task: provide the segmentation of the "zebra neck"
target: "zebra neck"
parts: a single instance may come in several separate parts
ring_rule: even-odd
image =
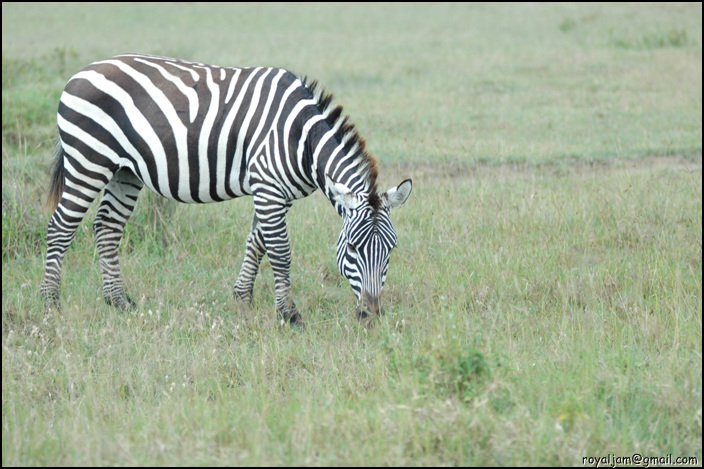
[[[299,141],[305,141],[305,156],[304,167],[308,169],[308,177],[322,191],[341,216],[344,210],[337,203],[326,181],[326,176],[330,177],[333,181],[344,185],[359,196],[374,194],[376,190],[376,181],[378,173],[377,160],[365,150],[365,141],[359,134],[356,128],[343,113],[342,106],[332,106],[332,95],[324,92],[316,81],[307,86],[316,105],[315,111],[306,118],[301,133],[304,137]]]
[[[326,182],[326,175],[336,182],[344,185],[357,195],[365,197],[376,192],[377,163],[374,157],[367,153],[364,149],[364,143],[355,133],[353,145],[344,138],[336,138],[326,139],[322,136],[311,148],[312,163],[310,166],[312,170],[312,178],[317,186],[331,203],[339,214],[343,215],[343,208],[336,200]]]

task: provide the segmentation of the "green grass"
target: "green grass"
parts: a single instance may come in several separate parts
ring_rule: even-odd
[[[11,465],[584,465],[583,458],[633,455],[702,458],[702,338],[701,4],[417,5],[130,5],[3,4],[3,87],[2,462]],[[56,105],[68,76],[91,61],[124,51],[140,51],[228,65],[280,65],[321,80],[345,108],[380,161],[384,189],[413,176],[411,199],[392,216],[400,238],[382,297],[386,313],[370,331],[357,325],[352,291],[337,271],[333,249],[342,223],[320,193],[294,204],[289,217],[294,295],[309,327],[304,331],[281,326],[274,312],[273,272],[265,259],[256,287],[254,307],[242,308],[230,295],[242,258],[253,206],[249,199],[204,206],[176,205],[144,193],[123,240],[121,256],[126,285],[141,309],[121,314],[103,303],[91,222],[96,206],[81,227],[64,263],[61,313],[45,315],[38,291],[43,273],[47,214],[42,212],[54,142]]]

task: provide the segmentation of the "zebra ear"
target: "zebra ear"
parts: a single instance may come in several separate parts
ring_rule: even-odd
[[[406,179],[397,187],[389,189],[382,197],[384,204],[388,209],[394,209],[399,207],[405,203],[410,195],[412,188],[412,179]]]
[[[357,195],[343,184],[335,182],[327,173],[326,175],[326,183],[327,185],[333,200],[337,202],[348,211],[357,208],[361,203]]]

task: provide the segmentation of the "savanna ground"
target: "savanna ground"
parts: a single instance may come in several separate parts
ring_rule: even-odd
[[[588,457],[690,457],[689,463],[702,463],[702,4],[385,4],[265,5],[233,4],[2,4],[2,464],[16,465],[583,465]],[[399,235],[382,300],[386,313],[369,331],[355,322],[353,293],[336,268],[334,249],[341,222],[320,193],[295,204],[289,218],[293,251],[292,284],[308,326],[304,331],[281,326],[274,313],[272,272],[266,261],[256,284],[254,307],[242,308],[230,295],[242,258],[253,207],[249,199],[205,206],[176,205],[143,193],[120,250],[126,283],[140,310],[123,314],[103,304],[90,213],[65,259],[61,313],[45,315],[38,291],[42,277],[48,214],[43,212],[55,135],[55,112],[62,87],[71,75],[91,61],[132,50],[225,65],[276,65],[321,80],[345,107],[381,164],[383,189],[413,176],[412,198],[392,216]]]

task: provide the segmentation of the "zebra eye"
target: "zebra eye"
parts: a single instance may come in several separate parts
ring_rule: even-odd
[[[354,254],[358,253],[357,252],[357,248],[352,243],[348,243],[347,245],[348,251],[349,251]]]

